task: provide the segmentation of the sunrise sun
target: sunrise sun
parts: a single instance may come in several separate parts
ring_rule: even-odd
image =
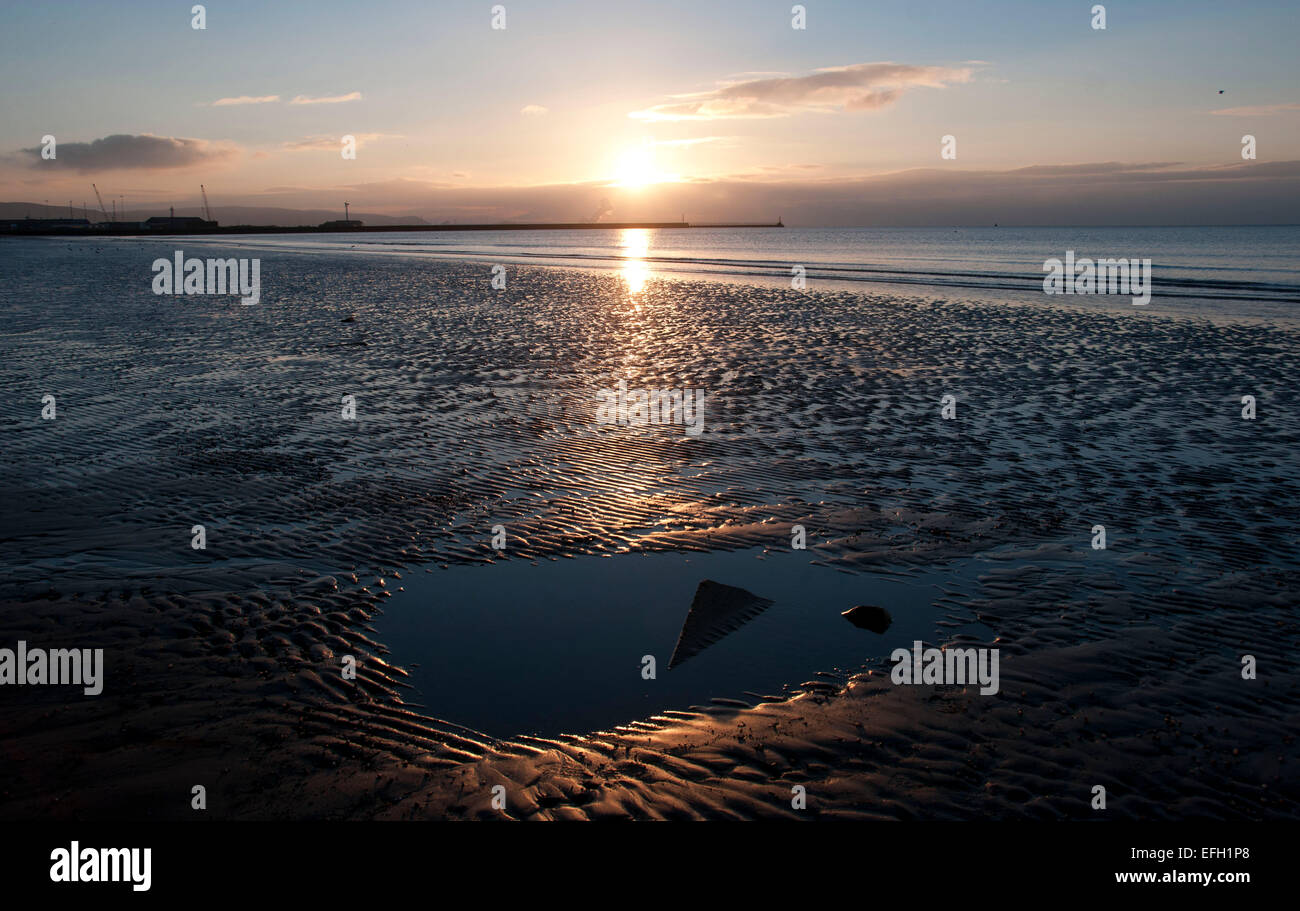
[[[615,185],[628,188],[638,188],[653,184],[676,180],[675,176],[661,171],[655,161],[655,146],[648,141],[638,145],[629,146],[618,158],[614,173]]]

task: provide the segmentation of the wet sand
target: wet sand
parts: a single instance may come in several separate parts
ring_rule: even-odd
[[[619,274],[520,267],[497,293],[484,266],[337,255],[263,258],[263,305],[243,309],[231,298],[156,298],[147,291],[152,247],[25,242],[1,294],[0,382],[17,405],[0,422],[1,643],[106,648],[106,692],[90,699],[55,687],[0,688],[0,814],[7,818],[191,817],[190,786],[205,784],[210,816],[246,818],[1093,818],[1091,787],[1108,788],[1107,818],[1295,818],[1300,815],[1295,533],[1300,517],[1294,372],[1300,341],[1294,325],[1153,316],[1138,310],[1019,305],[650,279],[636,295]],[[904,579],[951,569],[932,642],[977,641],[962,630],[979,622],[1002,653],[1000,694],[981,697],[975,687],[893,687],[883,657],[864,644],[861,670],[789,681],[801,694],[782,701],[665,709],[603,730],[548,738],[490,737],[409,698],[408,671],[390,663],[377,618],[415,566],[490,563],[492,525],[509,529],[509,560],[787,547],[792,524],[808,528],[808,556],[831,570]],[[689,439],[679,427],[615,428],[595,423],[596,390],[622,378],[644,388],[701,387],[709,394],[705,434]],[[358,680],[340,679],[341,655],[358,656]],[[358,421],[338,417],[343,394],[358,397]],[[1257,656],[1259,679],[1241,680],[1240,655]],[[58,396],[58,419],[38,420],[45,393]],[[1255,394],[1260,417],[1242,421],[1240,397]],[[957,396],[957,419],[939,419],[943,394]],[[1093,524],[1107,526],[1108,550],[1090,547]],[[207,550],[189,547],[195,523],[207,525]],[[491,808],[492,785],[506,786],[507,811]],[[791,809],[793,785],[807,787],[808,809]],[[998,566],[971,578],[958,571],[974,561]]]

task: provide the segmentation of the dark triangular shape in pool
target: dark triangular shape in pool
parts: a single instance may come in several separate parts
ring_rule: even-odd
[[[705,579],[699,584],[669,664],[670,670],[740,627],[771,606],[775,602],[755,595],[743,589]]]

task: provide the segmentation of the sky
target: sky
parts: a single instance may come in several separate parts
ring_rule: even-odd
[[[303,208],[418,216],[430,221],[773,220],[802,225],[1288,223],[1300,220],[1300,57],[1294,51],[1297,14],[1294,2],[1105,2],[1106,29],[1093,29],[1095,1],[805,2],[805,29],[792,28],[793,3],[762,0],[503,0],[505,29],[491,2],[251,2],[220,0],[203,4],[206,29],[193,29],[192,2],[5,2],[0,7],[0,201],[94,202],[91,182],[138,214],[196,213],[202,182],[219,219],[223,205]],[[1255,159],[1241,157],[1245,135],[1255,136]],[[46,135],[55,136],[54,159],[41,157]],[[342,155],[344,136],[356,138],[355,158]]]

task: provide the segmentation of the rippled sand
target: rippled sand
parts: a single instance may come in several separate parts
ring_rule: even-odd
[[[1294,386],[1300,339],[1294,326],[1152,317],[1140,310],[998,305],[648,279],[636,295],[621,274],[517,267],[504,291],[491,290],[489,265],[334,255],[263,255],[261,305],[242,308],[235,298],[152,296],[149,264],[174,246],[7,242],[0,375],[10,406],[0,418],[0,641],[107,648],[106,695],[87,700],[53,688],[1,689],[3,816],[188,816],[191,784],[205,783],[214,816],[492,816],[490,786],[506,785],[511,817],[623,816],[1090,817],[1091,786],[1105,784],[1113,818],[1300,816],[1295,532],[1300,514]],[[813,679],[793,701],[662,715],[612,731],[547,740],[497,741],[401,703],[405,671],[390,664],[370,622],[412,565],[492,560],[491,526],[508,527],[511,560],[660,549],[785,547],[797,522],[821,562],[850,572],[906,574],[994,558],[1006,569],[953,585],[942,603],[950,629],[980,619],[1002,648],[1002,693],[892,686],[881,673]],[[706,431],[598,426],[596,390],[624,378],[631,387],[705,389]],[[339,680],[338,655],[360,656],[358,682]],[[1258,657],[1259,680],[1240,679],[1240,655]],[[808,810],[790,809],[792,785],[808,787]],[[1090,548],[1092,525],[1106,525],[1109,550]],[[39,420],[42,395],[57,398],[57,420]],[[1241,395],[1257,397],[1259,419],[1241,419]],[[957,396],[957,419],[940,420],[942,395]],[[192,525],[207,526],[207,550],[190,548]],[[357,396],[357,421],[339,418],[345,394]]]

